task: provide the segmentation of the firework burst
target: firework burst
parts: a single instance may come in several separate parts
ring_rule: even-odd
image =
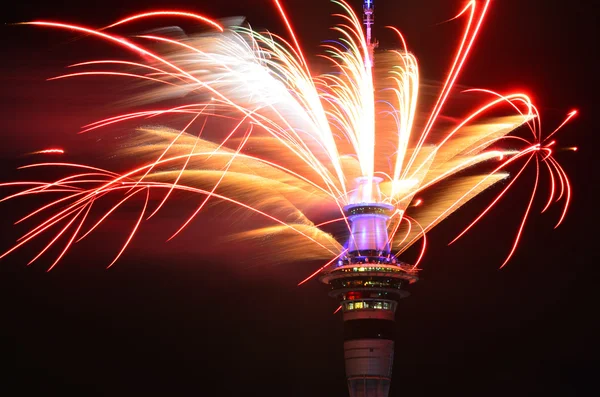
[[[47,244],[30,262],[34,262],[60,241],[65,243],[48,269],[52,269],[76,243],[88,236],[124,203],[141,198],[138,216],[109,267],[117,261],[145,221],[160,212],[177,191],[198,197],[196,207],[169,239],[176,237],[212,202],[226,202],[265,218],[270,224],[227,236],[231,239],[250,239],[276,235],[272,260],[321,259],[327,267],[346,252],[340,243],[348,234],[349,225],[344,206],[373,201],[390,206],[392,214],[387,225],[392,249],[396,257],[421,240],[421,252],[412,269],[416,269],[426,249],[426,233],[472,198],[502,180],[509,180],[490,204],[453,241],[464,235],[502,198],[529,165],[535,167],[536,177],[513,242],[502,267],[515,251],[538,192],[538,180],[546,173],[552,185],[541,212],[560,200],[563,207],[557,226],[563,221],[572,195],[568,177],[553,155],[555,141],[549,139],[577,113],[570,112],[563,124],[549,134],[543,134],[538,111],[528,95],[517,92],[499,93],[479,88],[462,91],[478,100],[462,118],[449,122],[441,117],[485,18],[490,2],[469,1],[452,22],[465,24],[453,62],[432,108],[419,113],[420,83],[418,62],[398,29],[389,27],[397,36],[398,50],[375,52],[362,30],[361,21],[344,0],[334,1],[341,10],[332,29],[339,38],[322,43],[321,63],[309,63],[281,3],[273,1],[287,29],[288,40],[273,33],[257,31],[241,21],[218,21],[191,12],[157,11],[131,16],[99,29],[51,21],[34,21],[26,24],[66,30],[115,45],[139,60],[97,59],[70,65],[70,72],[52,79],[100,76],[138,80],[141,90],[126,101],[126,106],[143,106],[145,110],[125,111],[82,127],[82,134],[132,122],[145,125],[132,131],[115,156],[139,165],[119,173],[91,166],[64,162],[33,164],[22,168],[60,167],[66,170],[66,176],[49,182],[12,182],[1,186],[22,188],[2,200],[55,192],[62,195],[21,218],[17,223],[38,221],[1,258],[39,238],[47,238]],[[205,32],[191,35],[173,28],[127,38],[115,33],[124,25],[168,16],[190,19],[205,26]],[[108,200],[113,203],[108,210],[96,211],[99,203]],[[184,121],[184,128],[168,128],[175,121]],[[437,193],[423,201],[420,197],[433,189]],[[337,223],[343,233],[326,232]],[[330,73],[314,73],[326,64]],[[59,153],[57,148],[35,153]]]

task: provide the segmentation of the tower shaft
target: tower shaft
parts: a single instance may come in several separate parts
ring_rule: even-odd
[[[394,351],[395,327],[394,319],[398,301],[409,294],[401,288],[418,280],[410,266],[390,260],[388,252],[379,254],[372,249],[367,257],[356,253],[346,257],[333,268],[325,272],[320,279],[332,287],[330,295],[340,301],[344,324],[344,354],[346,374],[350,397],[388,397],[391,380]]]
[[[365,32],[368,49],[368,52],[365,56],[365,64],[369,67],[373,67],[374,50],[378,44],[372,37],[372,28],[374,24],[374,0],[364,0],[363,7],[363,22],[365,26]]]

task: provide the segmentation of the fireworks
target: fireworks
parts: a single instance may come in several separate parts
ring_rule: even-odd
[[[202,15],[177,11],[159,11],[133,15],[100,29],[49,21],[35,21],[27,24],[87,34],[86,40],[98,39],[113,44],[139,60],[97,59],[70,65],[73,71],[52,79],[100,76],[138,80],[141,90],[126,101],[127,105],[144,106],[144,110],[128,111],[85,125],[81,132],[88,133],[134,122],[141,124],[117,151],[117,158],[140,164],[121,173],[86,165],[67,163],[38,163],[25,167],[62,167],[68,175],[50,182],[16,182],[1,185],[25,187],[2,200],[47,193],[63,194],[17,221],[39,222],[0,258],[39,238],[48,238],[47,244],[30,262],[34,262],[60,241],[64,245],[48,269],[52,269],[76,243],[86,237],[127,201],[141,199],[140,212],[109,267],[121,256],[143,223],[169,204],[175,191],[197,195],[197,205],[170,238],[178,236],[211,202],[225,202],[264,217],[270,224],[230,235],[231,240],[277,235],[272,260],[322,259],[327,266],[344,253],[340,236],[325,231],[332,224],[346,225],[345,236],[350,225],[343,209],[348,204],[378,202],[392,209],[387,225],[390,246],[396,257],[422,239],[421,254],[413,266],[416,270],[425,250],[425,234],[477,194],[512,175],[491,204],[452,241],[458,239],[491,210],[529,166],[535,166],[536,178],[512,245],[502,266],[513,256],[538,191],[538,180],[546,173],[552,185],[541,212],[557,201],[563,206],[557,225],[563,221],[572,195],[567,175],[553,155],[553,135],[577,113],[573,110],[556,130],[544,136],[538,111],[528,96],[520,92],[498,93],[479,88],[464,91],[479,101],[461,120],[449,122],[441,117],[485,18],[490,2],[469,2],[452,23],[464,23],[464,30],[446,80],[431,110],[419,113],[420,85],[418,62],[398,29],[390,28],[397,36],[399,49],[377,53],[363,32],[360,20],[345,1],[334,1],[341,9],[333,29],[339,40],[323,42],[321,57],[331,72],[318,75],[299,44],[291,23],[279,1],[274,4],[285,24],[289,41],[273,33],[256,31],[241,21],[216,21]],[[165,29],[127,39],[116,34],[122,25],[164,16],[190,19],[205,25],[203,33],[187,35],[181,29]],[[98,213],[99,202],[116,198],[116,204]],[[186,125],[178,129],[168,127],[174,119]],[[420,196],[434,189],[436,193],[423,200]],[[36,153],[59,153],[56,148]],[[527,129],[529,138],[520,136]]]

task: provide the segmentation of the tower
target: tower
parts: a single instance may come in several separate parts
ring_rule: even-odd
[[[417,281],[416,274],[409,265],[398,262],[390,251],[387,223],[394,207],[381,202],[379,187],[380,178],[372,177],[362,177],[357,179],[357,185],[349,204],[344,209],[350,225],[350,236],[344,248],[344,253],[336,264],[323,272],[319,279],[332,287],[329,295],[340,301],[344,324],[344,353],[346,373],[350,397],[387,397],[389,393],[394,353],[394,318],[398,300],[408,295],[402,288],[406,285]]]
[[[394,355],[395,313],[398,301],[409,294],[402,288],[418,280],[415,272],[411,266],[397,261],[390,251],[390,243],[388,233],[388,222],[394,210],[393,206],[382,202],[379,184],[383,179],[371,176],[366,176],[357,179],[348,204],[344,209],[350,228],[350,234],[343,251],[337,263],[323,271],[320,277],[320,281],[331,286],[330,296],[340,301],[344,324],[344,354],[346,374],[350,397],[388,397],[390,387]],[[373,68],[374,49],[378,46],[372,37],[372,28],[374,21],[374,7],[373,0],[364,0],[363,11],[368,51],[365,55],[365,68]]]

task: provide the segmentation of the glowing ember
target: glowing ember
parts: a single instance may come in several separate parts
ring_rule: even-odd
[[[65,153],[63,149],[55,148],[51,149],[46,149],[29,153],[30,155],[45,154],[63,154]]]

